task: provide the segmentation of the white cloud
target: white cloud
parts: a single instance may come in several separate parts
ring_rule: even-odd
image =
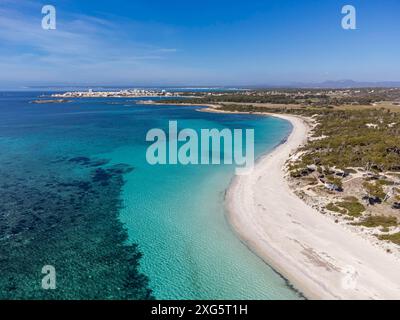
[[[128,79],[133,76],[137,78],[157,66],[162,68],[158,62],[163,61],[176,52],[176,48],[164,48],[153,44],[137,42],[126,32],[126,24],[123,28],[110,20],[79,14],[80,15],[57,14],[57,30],[42,30],[41,25],[42,16],[39,10],[37,15],[27,14],[23,10],[9,9],[13,6],[7,2],[3,2],[0,6],[0,64],[0,81],[5,82],[11,80],[28,82],[39,78],[43,80],[56,81],[85,79],[85,81],[104,79]],[[31,7],[33,4],[28,2]]]

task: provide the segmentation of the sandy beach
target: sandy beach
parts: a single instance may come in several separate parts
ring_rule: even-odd
[[[234,229],[245,244],[261,258],[286,278],[297,289],[310,299],[400,299],[400,261],[393,255],[375,246],[357,234],[338,224],[309,206],[294,194],[287,184],[283,167],[285,162],[294,151],[306,141],[309,127],[300,117],[283,115],[273,115],[292,122],[293,130],[286,142],[258,160],[256,166],[251,174],[234,178],[227,192],[226,203],[229,219]]]

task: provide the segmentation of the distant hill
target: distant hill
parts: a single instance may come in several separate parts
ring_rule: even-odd
[[[289,85],[290,87],[307,88],[355,88],[376,87],[400,87],[400,81],[395,81],[373,82],[359,82],[352,80],[341,80],[335,81],[329,80],[324,82],[318,83],[293,83]]]
[[[183,90],[187,91],[192,89],[195,90],[201,89],[208,90],[206,89],[223,90],[232,90],[262,88],[321,88],[321,89],[328,88],[336,89],[345,88],[391,88],[393,87],[400,88],[400,81],[363,82],[360,82],[352,80],[328,80],[323,82],[314,82],[316,83],[305,82],[269,83],[257,85],[248,84],[248,85],[217,85],[200,86],[195,85],[175,86],[162,85],[146,86],[138,84],[134,85],[116,85],[112,86],[95,84],[91,85],[74,85],[40,86],[33,86],[23,87],[26,89],[37,89],[53,91],[79,90],[92,89],[97,91],[115,89],[141,88],[146,89],[156,89],[179,90]]]

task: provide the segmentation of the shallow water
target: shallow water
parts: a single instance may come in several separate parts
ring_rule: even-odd
[[[300,299],[299,295],[289,287],[283,279],[243,245],[234,234],[225,218],[224,209],[224,193],[233,175],[234,166],[214,165],[183,166],[179,165],[151,166],[145,160],[146,149],[150,143],[145,141],[146,132],[152,128],[167,128],[169,120],[178,120],[178,128],[191,128],[197,130],[204,128],[255,128],[256,155],[275,147],[290,132],[290,124],[277,118],[242,115],[211,114],[196,111],[194,107],[135,105],[133,99],[93,99],[75,100],[71,103],[36,105],[26,103],[36,97],[37,93],[1,93],[0,98],[0,146],[7,151],[0,154],[0,163],[11,165],[18,162],[22,168],[29,168],[35,178],[39,175],[58,175],[58,179],[74,179],[91,177],[97,190],[104,192],[101,188],[110,188],[122,202],[122,208],[118,206],[120,219],[127,229],[129,239],[124,243],[137,243],[143,256],[140,260],[140,271],[146,275],[155,298],[164,299]],[[109,162],[97,162],[98,167],[106,171],[122,163],[133,170],[112,171],[116,176],[108,186],[102,186],[102,179],[108,175],[103,172],[86,171],[79,167],[82,163],[72,163],[67,160],[75,157],[87,157],[94,161],[106,158]],[[103,197],[103,202],[113,203],[116,199],[110,195],[110,199]],[[107,227],[102,219],[102,232],[108,233]],[[119,175],[124,179],[125,185],[118,185]],[[81,242],[81,247],[75,243],[75,251],[84,250]],[[55,167],[48,164],[57,160]],[[16,178],[16,173],[6,179]],[[7,268],[0,264],[2,271]],[[76,184],[81,188],[86,184]],[[121,265],[125,263],[121,258]],[[99,261],[99,268],[103,266]]]

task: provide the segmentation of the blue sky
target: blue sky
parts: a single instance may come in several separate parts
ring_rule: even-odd
[[[109,85],[252,85],[283,84],[291,82],[318,82],[329,80],[352,79],[358,81],[400,81],[400,0],[280,0],[248,1],[205,0],[199,1],[133,0],[129,1],[55,0],[42,1],[24,0],[0,0],[0,86],[47,85],[51,84],[86,85],[104,84]],[[41,26],[41,7],[46,4],[53,4],[57,11],[57,30],[43,30]],[[357,9],[357,30],[345,30],[341,28],[341,8],[349,3]]]

